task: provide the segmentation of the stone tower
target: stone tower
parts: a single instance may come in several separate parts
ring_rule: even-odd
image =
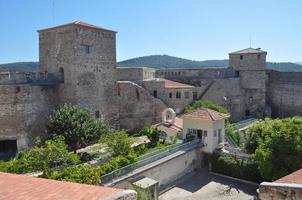
[[[248,48],[243,50],[237,51],[229,54],[229,65],[235,72],[236,76],[238,76],[240,80],[240,86],[244,91],[244,96],[242,100],[241,111],[241,115],[246,118],[255,117],[261,118],[264,117],[266,101],[266,74],[265,70],[266,66],[266,58],[267,52],[263,51],[259,48],[256,49],[252,48]]]
[[[106,29],[78,21],[71,23],[46,29],[39,30],[39,55],[41,70],[49,72],[60,72],[64,73],[64,83],[57,87],[57,102],[54,104],[73,103],[85,107],[90,110],[95,117],[103,119],[115,127],[118,125],[118,115],[117,96],[116,83],[117,79],[116,66],[116,32],[111,30]]]

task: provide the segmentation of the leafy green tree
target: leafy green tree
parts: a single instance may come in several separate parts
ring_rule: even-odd
[[[292,117],[294,118],[276,119],[268,119],[261,121],[257,123],[247,131],[245,148],[248,152],[253,153],[253,158],[259,166],[261,174],[265,179],[270,180],[275,180],[292,172],[302,167],[302,117]]]
[[[186,113],[193,112],[193,111],[198,109],[201,108],[206,108],[214,110],[218,112],[224,113],[228,114],[229,113],[227,109],[222,106],[221,106],[210,101],[198,100],[200,101],[197,101],[192,105],[187,106],[184,111]]]
[[[16,159],[9,161],[0,163],[0,170],[2,171],[21,174],[21,173],[25,173],[38,171],[42,171],[44,176],[48,176],[52,168],[53,168],[65,165],[71,165],[79,163],[79,157],[75,154],[68,152],[67,146],[64,141],[64,136],[54,136],[53,140],[47,140],[44,145],[40,146],[36,146],[28,150],[22,151],[17,155]]]
[[[125,130],[121,130],[123,131],[115,132],[117,133],[108,134],[101,139],[100,141],[103,143],[107,144],[110,149],[112,150],[113,156],[119,156],[117,155],[127,156],[131,151],[132,150],[131,145],[132,145],[134,141],[133,138],[129,137],[129,136]]]
[[[52,172],[47,178],[57,180],[61,180],[66,181],[79,183],[92,184],[96,185],[100,183],[100,175],[97,169],[94,168],[89,165],[81,164],[79,165],[77,165],[65,167],[62,169],[61,170]]]
[[[141,132],[142,132],[142,134],[147,136],[150,141],[150,143],[148,145],[151,147],[155,147],[158,143],[159,142],[160,136],[161,131],[159,129],[151,127],[144,127]]]
[[[74,152],[78,149],[98,141],[101,136],[109,132],[108,127],[103,123],[95,119],[90,115],[89,111],[85,109],[75,105],[65,104],[57,110],[55,112],[50,118],[50,122],[48,128],[50,134],[55,134],[64,135],[66,142],[69,146]]]

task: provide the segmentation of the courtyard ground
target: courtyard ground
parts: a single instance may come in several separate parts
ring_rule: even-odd
[[[177,185],[171,189],[160,195],[160,200],[200,200],[204,199],[209,200],[249,200],[256,199],[257,193],[256,191],[258,187],[254,185],[249,184],[240,182],[230,179],[211,174],[208,171],[205,170],[192,174],[185,178],[185,180]]]

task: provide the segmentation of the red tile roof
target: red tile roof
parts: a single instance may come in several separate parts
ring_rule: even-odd
[[[163,79],[165,83],[165,88],[193,88],[195,87],[191,85],[178,82],[166,79]]]
[[[4,173],[0,173],[0,200],[98,200],[110,198],[115,199],[115,197],[124,192],[128,192],[127,190],[105,187],[82,184],[51,180],[47,179],[31,177],[29,176],[12,174]]]
[[[38,30],[38,32],[45,31],[55,30],[56,29],[65,27],[70,26],[80,26],[86,28],[98,30],[103,31],[109,32],[113,32],[116,33],[116,31],[111,30],[96,26],[83,22],[79,21],[75,21],[75,22],[70,23],[57,26],[49,28]]]
[[[253,54],[264,53],[268,53],[265,51],[263,51],[259,48],[254,49],[256,48],[247,48],[242,50],[241,50],[230,53],[228,54]]]
[[[290,174],[275,181],[277,183],[287,183],[302,184],[302,169],[298,170]]]
[[[222,113],[209,109],[205,109],[201,108],[189,113],[184,114],[183,117],[191,118],[195,118],[207,120],[211,120],[214,121],[229,118],[230,116],[226,114]]]

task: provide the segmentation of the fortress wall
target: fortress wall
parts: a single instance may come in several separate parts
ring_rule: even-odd
[[[118,76],[118,80],[125,81],[142,81],[140,80],[155,78],[155,73],[156,69],[143,67],[118,67],[117,70]]]
[[[0,140],[15,139],[17,140],[18,150],[23,149],[27,147],[32,145],[35,137],[39,135],[43,138],[45,136],[45,124],[50,114],[54,109],[55,104],[55,100],[54,89],[50,87],[45,87],[25,85],[0,85],[0,128]]]
[[[302,115],[302,73],[296,72],[282,72],[270,71],[268,72],[267,95],[267,100],[271,106],[272,110],[272,117],[285,117],[297,115]]]
[[[240,86],[240,80],[239,78],[235,78],[233,79],[216,79],[213,84],[209,89],[204,95],[202,99],[212,101],[227,108],[227,109],[231,111],[232,122],[233,121],[238,121],[245,117],[245,113],[244,112],[245,108],[244,97],[245,92],[244,91]],[[227,96],[227,99],[223,98]]]
[[[171,68],[169,69],[158,69],[156,72],[156,77],[165,78],[173,80],[179,80],[188,79],[188,80],[196,78],[206,78],[210,79],[217,78],[223,78],[234,77],[235,75],[232,69],[230,68],[195,68],[197,69],[191,68]]]
[[[162,112],[167,106],[159,99],[155,98],[146,90],[142,87],[132,82],[128,81],[118,81],[118,95],[119,107],[120,128],[128,129],[133,132],[138,131],[144,126],[153,124],[157,123],[161,121],[161,116]]]

